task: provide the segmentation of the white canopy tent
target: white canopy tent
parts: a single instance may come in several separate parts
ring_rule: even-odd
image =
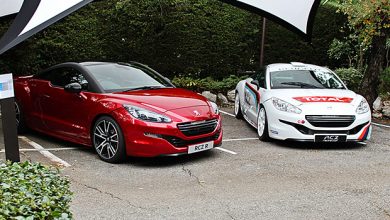
[[[300,35],[309,41],[311,38],[314,21],[317,10],[322,0],[222,0],[222,1],[247,10],[261,15],[272,21],[276,22]]]
[[[0,40],[0,55],[26,39],[75,11],[94,0],[25,0],[27,1],[19,0],[0,0],[1,3],[4,7],[0,9],[0,17],[16,13],[18,13],[13,23],[9,29]]]
[[[0,9],[0,17],[18,13],[13,23],[9,29],[0,40],[0,55],[26,39],[45,28],[94,0],[7,0],[0,0],[2,6]],[[316,11],[320,3],[320,0],[266,0],[221,0],[224,2],[259,14],[286,27],[302,36],[310,41],[313,23]]]

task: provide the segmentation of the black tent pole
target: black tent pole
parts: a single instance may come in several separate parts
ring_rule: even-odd
[[[19,144],[18,141],[16,121],[16,115],[14,99],[13,97],[9,98],[8,98],[0,100],[1,106],[2,122],[2,126],[4,137],[4,143],[6,156],[6,160],[8,160],[14,162],[20,162]]]
[[[264,48],[266,33],[266,26],[267,20],[264,16],[263,18],[262,33],[261,43],[260,56],[260,67],[263,67],[264,63]]]

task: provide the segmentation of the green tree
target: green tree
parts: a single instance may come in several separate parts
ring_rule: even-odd
[[[347,0],[343,1],[339,1],[339,11],[348,17],[348,26],[352,32],[358,37],[359,47],[362,48],[368,48],[366,55],[365,65],[367,65],[363,79],[361,83],[361,92],[366,98],[368,102],[372,105],[378,95],[378,90],[380,82],[379,80],[379,76],[382,72],[385,65],[386,55],[386,41],[389,36],[390,30],[390,5],[388,0]]]

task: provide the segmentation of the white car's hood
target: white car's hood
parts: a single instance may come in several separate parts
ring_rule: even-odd
[[[300,108],[305,114],[332,115],[346,115],[355,114],[356,109],[361,102],[363,98],[359,95],[349,90],[323,89],[280,89],[278,90],[272,90],[269,94],[268,99],[275,97],[290,103]]]

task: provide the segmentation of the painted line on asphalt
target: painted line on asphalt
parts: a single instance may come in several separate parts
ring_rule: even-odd
[[[242,138],[238,139],[227,139],[222,141],[224,142],[228,142],[243,141],[248,141],[255,140],[259,140],[259,138]]]
[[[51,161],[55,163],[64,167],[70,167],[71,165],[65,161],[63,160],[51,153],[40,145],[36,143],[24,136],[19,136],[19,138],[31,146],[38,150],[38,152],[42,154],[42,155],[46,157]]]
[[[19,149],[20,152],[33,152],[48,151],[65,151],[72,150],[76,150],[79,148],[52,148],[50,149]],[[0,153],[5,153],[5,150],[0,150]]]
[[[237,155],[237,153],[223,148],[219,147],[215,147],[215,149],[228,153],[235,155]]]
[[[231,139],[223,140],[223,142],[228,142],[243,141],[258,140],[258,138],[243,138],[239,139]],[[224,148],[218,147],[215,148],[215,149],[228,153],[235,155],[239,154],[233,151],[229,150],[228,150]]]
[[[235,117],[235,115],[227,112],[223,111],[220,110],[220,112],[226,115],[230,116]]]
[[[374,125],[380,127],[390,128],[390,126],[376,123],[371,123]]]

